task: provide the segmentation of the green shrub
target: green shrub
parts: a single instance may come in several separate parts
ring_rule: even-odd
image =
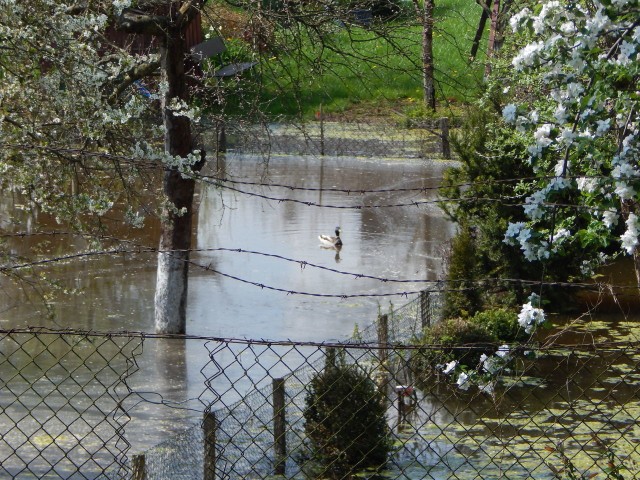
[[[455,359],[460,364],[472,368],[477,367],[482,353],[489,355],[496,350],[495,346],[497,339],[489,330],[482,325],[463,318],[456,318],[444,321],[424,331],[423,344],[430,346],[421,352],[419,370],[433,370],[440,366]]]
[[[385,416],[386,408],[383,396],[367,373],[355,365],[347,365],[344,360],[344,354],[336,354],[334,350],[329,350],[325,368],[314,376],[308,388],[304,413],[306,434],[313,467],[318,470],[318,476],[324,478],[348,478],[355,473],[369,469],[379,470],[385,466],[390,449],[389,430]]]
[[[500,308],[496,309],[479,312],[471,319],[471,323],[486,330],[498,343],[512,343],[527,340],[528,334],[519,326],[516,312]]]

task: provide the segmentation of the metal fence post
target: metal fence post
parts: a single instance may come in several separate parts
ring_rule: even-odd
[[[286,421],[285,398],[285,378],[278,378],[272,380],[273,398],[273,405],[274,423],[273,427],[274,437],[275,461],[275,466],[274,471],[276,475],[285,475],[286,463]]]
[[[216,420],[214,412],[205,412],[203,420],[204,440],[204,480],[215,480],[216,472],[215,473],[216,453],[215,449],[216,435]]]
[[[446,117],[444,117],[439,119],[439,124],[441,132],[442,154],[445,159],[450,159],[451,157],[449,138],[449,119]]]
[[[146,463],[146,458],[144,453],[142,454],[134,455],[132,458],[132,480],[147,480]]]
[[[426,291],[421,291],[419,296],[420,308],[421,326],[423,330],[426,328],[431,326],[430,303],[430,292]]]

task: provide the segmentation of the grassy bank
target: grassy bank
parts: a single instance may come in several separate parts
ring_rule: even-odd
[[[404,15],[400,19],[366,28],[351,25],[347,28],[336,23],[330,34],[323,37],[321,42],[314,32],[296,29],[277,29],[272,33],[276,47],[260,55],[259,82],[245,81],[242,90],[234,85],[235,109],[243,103],[258,101],[261,109],[273,114],[293,115],[300,112],[307,117],[317,113],[321,105],[327,114],[342,114],[356,110],[383,115],[399,110],[420,115],[422,108],[421,48],[422,27],[417,24],[414,8],[409,3],[404,6]],[[438,103],[442,108],[470,101],[478,91],[484,65],[484,53],[474,62],[469,61],[471,42],[476,30],[481,10],[476,3],[463,0],[444,0],[436,2],[435,15],[434,53]],[[247,58],[248,49],[236,32],[227,32],[231,52]]]

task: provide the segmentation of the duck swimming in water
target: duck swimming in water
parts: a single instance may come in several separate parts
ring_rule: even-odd
[[[327,247],[340,248],[343,244],[340,235],[341,231],[340,227],[336,227],[335,232],[335,236],[321,235],[318,237],[323,246]]]

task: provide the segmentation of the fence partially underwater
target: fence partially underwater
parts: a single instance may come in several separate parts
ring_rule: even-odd
[[[451,158],[450,135],[450,128],[457,126],[457,121],[444,117],[432,120],[419,120],[408,118],[389,119],[373,118],[368,121],[361,119],[351,122],[326,120],[320,113],[315,121],[292,123],[290,119],[271,118],[261,123],[247,123],[239,120],[222,122],[213,120],[211,130],[219,140],[216,149],[254,155],[269,155],[276,154],[322,156],[393,157],[410,158]]]
[[[471,370],[481,356],[497,350],[498,345],[466,345],[448,349],[419,341],[423,328],[438,321],[438,293],[425,293],[342,342],[308,343],[189,337],[163,337],[125,332],[111,333],[56,331],[38,329],[0,332],[0,476],[19,478],[91,478],[182,479],[347,478],[354,451],[364,459],[383,451],[383,467],[370,469],[363,477],[398,478],[640,478],[640,344],[632,335],[623,343],[603,343],[596,336],[576,335],[520,351],[495,382],[457,385],[445,366],[454,355]],[[187,340],[191,357],[202,359],[200,387],[191,402],[171,405],[162,412],[165,422],[188,420],[183,430],[151,448],[140,448],[137,416],[154,423],[152,408],[162,403],[136,389],[136,378],[149,376],[138,359],[162,343],[162,349],[182,348]],[[338,376],[327,384],[327,371],[342,372],[348,379],[346,387]],[[376,408],[383,417],[383,428],[372,432]],[[318,412],[329,412],[319,419]]]

